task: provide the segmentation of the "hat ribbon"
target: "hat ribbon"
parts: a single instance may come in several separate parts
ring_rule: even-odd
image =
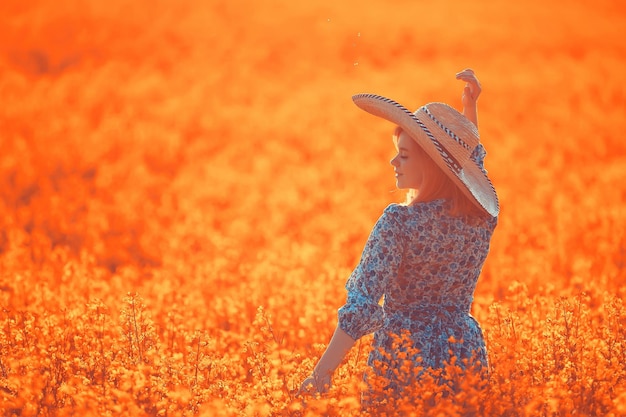
[[[434,145],[437,149],[451,171],[455,172],[457,175],[461,173],[462,168],[458,161],[447,150],[435,137],[419,118],[414,117],[417,122],[421,128],[431,140]]]

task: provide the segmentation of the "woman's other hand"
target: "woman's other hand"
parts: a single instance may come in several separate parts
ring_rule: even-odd
[[[475,126],[478,126],[477,115],[477,100],[482,90],[481,85],[473,70],[468,68],[456,74],[456,79],[465,81],[465,85],[462,96],[463,109],[463,113],[469,120],[473,122]]]
[[[466,69],[456,74],[456,79],[458,79],[466,82],[465,89],[464,87],[462,98],[463,105],[466,107],[471,106],[475,104],[482,90],[481,85],[474,72],[472,69]]]
[[[314,374],[303,381],[297,395],[313,395],[318,393],[321,394],[327,393],[331,386],[331,379],[330,375],[324,376],[320,376]]]

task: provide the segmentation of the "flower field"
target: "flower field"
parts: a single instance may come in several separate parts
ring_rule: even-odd
[[[626,6],[615,0],[497,2],[492,0],[430,2],[402,0],[342,1],[130,0],[3,0],[0,4],[0,409],[5,416],[336,416],[379,415],[450,416],[626,416],[626,87]],[[486,167],[500,196],[501,214],[471,311],[484,328],[492,371],[485,386],[469,378],[455,399],[428,379],[415,389],[412,409],[400,399],[363,411],[358,403],[371,337],[360,339],[337,372],[327,396],[302,398],[295,394],[329,341],[345,296],[344,283],[357,261],[372,226],[388,203],[404,201],[404,193],[394,190],[392,126],[358,110],[349,97],[361,91],[385,95],[413,108],[430,101],[445,101],[460,109],[462,86],[453,75],[467,66],[475,69],[484,89],[479,101],[479,127],[487,152]]]

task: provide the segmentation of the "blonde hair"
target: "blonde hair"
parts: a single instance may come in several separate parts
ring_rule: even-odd
[[[441,199],[446,200],[449,204],[449,213],[454,216],[469,216],[482,217],[486,215],[483,211],[473,203],[420,146],[418,145],[420,162],[423,178],[421,189],[412,189],[407,192],[406,204],[411,205],[416,203],[436,200]],[[401,127],[397,126],[393,134],[393,141],[397,148],[400,135],[403,131]]]

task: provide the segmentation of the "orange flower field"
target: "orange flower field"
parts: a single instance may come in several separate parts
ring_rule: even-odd
[[[386,0],[356,1],[135,0],[2,0],[0,9],[0,409],[5,416],[394,416],[626,416],[626,110],[626,4],[613,0],[499,2],[495,0],[459,1]],[[306,398],[295,394],[329,341],[345,296],[344,285],[378,216],[389,203],[404,201],[404,192],[394,190],[392,125],[358,110],[350,95],[365,92],[385,95],[414,109],[428,101],[444,101],[460,109],[463,84],[453,76],[466,67],[474,68],[484,88],[479,101],[479,127],[487,152],[486,167],[500,196],[501,214],[471,311],[483,327],[492,371],[485,386],[468,377],[454,399],[431,379],[414,388],[415,409],[400,398],[362,410],[359,399],[371,336],[359,340],[335,374],[329,394]]]

